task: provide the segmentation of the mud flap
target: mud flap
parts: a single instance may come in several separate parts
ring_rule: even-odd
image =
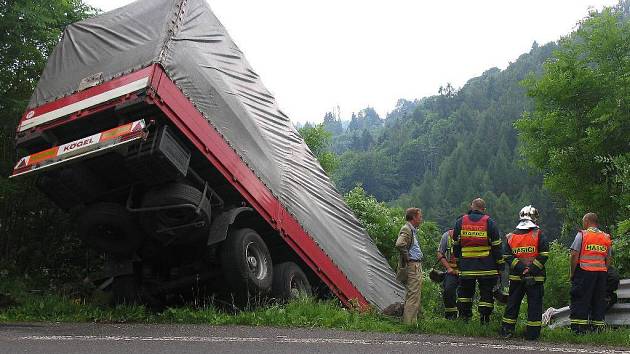
[[[226,239],[229,227],[235,220],[237,216],[244,212],[251,212],[254,210],[249,207],[239,207],[227,211],[219,215],[212,223],[207,244],[209,246],[222,242]]]

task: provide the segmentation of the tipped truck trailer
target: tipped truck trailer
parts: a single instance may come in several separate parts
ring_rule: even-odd
[[[402,300],[404,289],[395,279],[395,274],[343,200],[286,115],[279,110],[274,99],[204,0],[145,0],[68,26],[51,56],[16,132],[16,145],[25,155],[18,159],[11,178],[37,174],[37,186],[59,206],[75,216],[80,238],[89,246],[106,255],[104,288],[111,289],[116,299],[156,298],[201,284],[245,302],[255,294],[286,299],[301,293],[311,293],[314,285],[324,285],[346,305],[373,306],[381,310]]]

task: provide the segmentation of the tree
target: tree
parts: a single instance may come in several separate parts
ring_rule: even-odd
[[[379,200],[388,201],[397,195],[396,190],[400,189],[395,174],[395,168],[391,157],[379,151],[359,152],[349,151],[340,157],[343,167],[335,172],[335,178],[336,184],[341,191],[348,191],[358,185],[362,185],[364,189]]]
[[[330,132],[333,136],[337,136],[343,134],[343,126],[340,118],[335,117],[334,113],[330,112],[327,112],[324,117],[324,119],[323,124],[326,130]]]
[[[383,121],[373,107],[368,107],[363,109],[357,114],[353,113],[352,118],[348,126],[348,132],[360,131],[366,129],[370,130],[375,129],[381,128],[383,125]]]
[[[0,4],[0,110],[2,114],[2,125],[16,124],[16,120],[22,112],[46,63],[47,57],[59,40],[62,30],[69,24],[85,18],[94,13],[94,9],[84,4],[79,0],[62,0],[40,1],[14,0],[2,0]]]
[[[530,165],[544,171],[544,186],[566,198],[573,212],[579,214],[589,211],[596,211],[604,225],[611,226],[616,219],[628,218],[629,206],[620,203],[629,192],[625,189],[613,162],[628,158],[630,151],[630,49],[630,23],[622,6],[604,9],[601,13],[591,13],[574,33],[561,40],[559,50],[555,52],[554,59],[544,64],[544,73],[541,77],[531,76],[525,81],[528,95],[534,99],[535,108],[516,122],[521,142],[521,152]]]
[[[94,14],[95,10],[79,0],[54,0],[40,1],[18,0],[0,0],[0,253],[0,260],[5,267],[19,269],[23,274],[43,267],[56,268],[61,273],[77,277],[77,271],[68,269],[72,259],[80,259],[76,264],[81,264],[82,258],[78,252],[76,239],[72,243],[65,216],[45,199],[36,189],[32,179],[26,179],[19,181],[10,181],[4,177],[10,173],[16,155],[13,142],[16,125],[26,105],[40,74],[43,70],[48,56],[59,40],[65,26]],[[50,253],[53,248],[57,252]],[[42,247],[45,241],[46,247]]]
[[[338,165],[338,160],[336,155],[330,151],[330,143],[332,134],[324,128],[324,124],[322,123],[312,127],[308,125],[298,130],[305,142],[320,163],[325,172],[329,175],[331,175]]]
[[[410,115],[417,106],[418,102],[416,101],[410,101],[401,98],[397,102],[395,107],[392,111],[387,114],[384,124],[386,127],[390,127],[397,121],[404,118],[408,115]]]
[[[388,261],[391,267],[395,269],[399,254],[398,250],[395,247],[396,240],[401,226],[405,223],[404,214],[404,209],[400,208],[392,208],[381,202],[372,196],[367,194],[362,187],[357,186],[344,195],[345,201],[357,217],[382,254]],[[435,223],[425,221],[420,228],[418,237],[422,250],[433,250],[437,249],[441,235],[439,229]],[[425,257],[426,263],[431,264],[435,263],[436,257],[434,252],[425,251]]]
[[[345,201],[352,210],[385,258],[389,261],[390,266],[395,268],[398,257],[398,252],[395,247],[396,239],[399,229],[404,223],[404,213],[402,209],[397,209],[389,208],[385,203],[377,201],[374,197],[366,194],[365,190],[358,185],[348,192],[344,197]]]

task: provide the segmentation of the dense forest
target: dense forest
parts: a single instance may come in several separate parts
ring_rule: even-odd
[[[543,64],[557,47],[554,42],[540,47],[535,42],[530,52],[522,55],[505,69],[491,68],[478,77],[469,80],[462,88],[457,90],[449,84],[440,88],[437,95],[411,101],[400,99],[392,111],[382,120],[372,108],[367,108],[353,115],[346,129],[342,129],[341,119],[331,112],[325,115],[323,127],[332,134],[331,150],[339,155],[339,167],[332,173],[337,186],[344,193],[359,184],[370,194],[393,205],[404,206],[416,205],[424,209],[426,218],[437,221],[442,228],[448,227],[466,209],[468,202],[478,195],[486,199],[490,213],[499,223],[501,230],[508,231],[513,227],[518,210],[524,205],[533,204],[541,210],[545,227],[555,236],[559,236],[562,223],[557,208],[562,207],[561,200],[554,200],[542,189],[542,177],[539,171],[525,167],[519,154],[517,132],[513,125],[532,104],[521,82],[531,73],[540,73]]]

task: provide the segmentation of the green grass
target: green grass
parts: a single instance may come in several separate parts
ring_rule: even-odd
[[[442,318],[442,307],[438,284],[424,281],[422,299],[423,314],[417,326],[405,326],[398,320],[372,312],[360,312],[344,308],[335,300],[319,301],[312,299],[302,299],[283,305],[272,304],[234,314],[219,310],[210,304],[169,308],[158,313],[139,305],[119,306],[115,307],[100,305],[95,300],[87,301],[77,297],[58,295],[50,291],[35,293],[28,291],[29,287],[23,280],[9,280],[5,278],[0,284],[0,293],[10,293],[18,301],[18,305],[0,310],[0,323],[19,322],[75,322],[130,323],[193,324],[293,327],[341,329],[352,331],[367,331],[391,333],[420,333],[492,338],[497,336],[504,307],[499,306],[495,309],[490,326],[481,326],[475,317],[468,323],[461,321],[449,321]],[[548,342],[617,346],[630,346],[630,329],[621,329],[609,330],[602,333],[577,336],[565,328],[553,330],[543,328],[541,341]],[[524,331],[524,318],[521,319],[516,331]],[[521,318],[524,317],[525,303],[521,310]]]
[[[496,312],[490,326],[482,326],[474,319],[467,323],[460,321],[448,321],[439,317],[432,313],[426,313],[416,326],[405,326],[397,320],[371,312],[363,313],[343,308],[335,301],[317,301],[310,299],[301,299],[285,305],[271,305],[233,314],[218,310],[210,306],[198,308],[187,307],[169,308],[161,312],[152,312],[141,306],[119,306],[115,307],[101,306],[56,295],[42,295],[22,294],[18,306],[0,311],[0,322],[90,322],[113,323],[162,323],[224,325],[270,326],[285,327],[328,328],[355,331],[368,331],[392,333],[424,333],[479,337],[496,337],[500,324],[500,315]],[[542,342],[575,343],[595,345],[630,346],[630,329],[609,330],[602,333],[576,336],[567,329],[559,329],[555,330],[543,329]],[[520,325],[518,329],[523,330],[524,326]]]

